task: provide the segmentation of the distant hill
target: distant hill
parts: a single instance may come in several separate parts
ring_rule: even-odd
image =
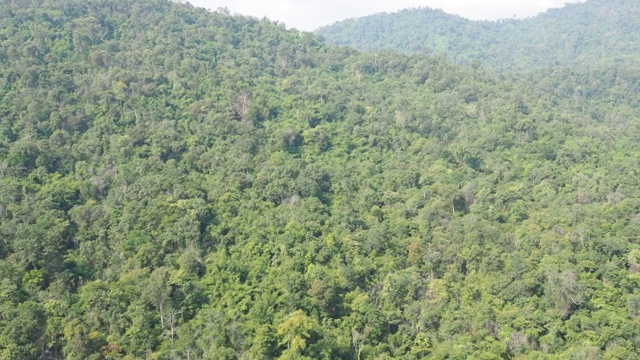
[[[568,4],[563,8],[550,10],[535,17],[522,20],[473,21],[438,10],[424,8],[404,10],[396,13],[384,13],[340,22],[318,29],[317,33],[323,36],[329,44],[351,46],[361,50],[374,50],[391,49],[407,53],[422,52],[445,55],[448,59],[461,63],[485,62],[500,71],[509,70],[519,71],[552,66],[582,67],[609,66],[623,63],[637,65],[640,52],[640,2],[628,0],[591,0],[581,4]]]

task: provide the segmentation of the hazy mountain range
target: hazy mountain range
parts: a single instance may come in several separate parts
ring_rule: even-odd
[[[537,68],[562,67],[585,67],[610,66],[622,63],[637,67],[640,50],[640,2],[628,0],[590,0],[580,4],[568,4],[563,8],[550,10],[535,17],[522,20],[484,21],[473,21],[432,9],[410,9],[390,14],[385,13],[341,22],[316,30],[330,44],[351,46],[361,50],[374,51],[390,49],[406,53],[422,53],[442,55],[453,61],[468,64],[479,61],[501,71],[506,70],[526,71]]]

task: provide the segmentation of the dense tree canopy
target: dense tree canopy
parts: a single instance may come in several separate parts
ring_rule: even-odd
[[[324,45],[320,39],[264,20],[213,13],[165,0],[15,0],[0,2],[0,359],[369,359],[636,358],[640,348],[640,176],[640,75],[632,68],[602,68],[585,71],[559,69],[515,77],[498,76],[480,66],[461,67],[438,57],[359,52]]]
[[[393,13],[383,13],[356,19],[345,20],[316,30],[331,44],[352,46],[362,50],[375,50],[392,49],[406,53],[425,53],[441,55],[452,61],[471,65],[482,62],[499,71],[526,71],[546,69],[552,67],[572,67],[591,68],[604,66],[608,67],[622,65],[639,67],[638,56],[640,52],[640,4],[635,0],[588,0],[577,4],[566,4],[564,8],[550,10],[538,16],[521,20],[509,19],[497,21],[474,21],[428,8],[408,9]]]

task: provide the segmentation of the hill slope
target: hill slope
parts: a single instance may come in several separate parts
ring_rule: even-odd
[[[357,19],[343,21],[317,30],[330,44],[351,46],[363,50],[373,50],[392,49],[407,53],[423,52],[442,55],[453,61],[464,63],[483,62],[500,71],[510,70],[521,71],[557,66],[589,68],[622,64],[637,66],[640,53],[640,2],[627,0],[590,0],[577,4],[568,4],[563,8],[550,10],[535,17],[522,20],[486,21],[473,21],[428,8],[404,10],[393,14],[379,14]]]
[[[508,80],[425,56],[404,56],[388,52],[369,54],[324,46],[317,38],[258,20],[212,13],[163,0],[1,1],[0,5],[0,359],[204,359],[535,358],[631,358],[639,352],[640,184],[638,173],[640,125],[638,74],[616,70],[588,73],[561,71]]]

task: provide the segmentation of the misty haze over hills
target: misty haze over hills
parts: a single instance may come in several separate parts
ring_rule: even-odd
[[[622,63],[637,66],[640,49],[640,2],[627,0],[591,0],[581,4],[567,4],[565,8],[551,10],[532,18],[522,20],[486,21],[473,21],[432,9],[410,9],[391,14],[379,14],[341,22],[316,30],[330,44],[351,46],[361,50],[375,51],[390,49],[406,53],[424,53],[444,56],[452,61],[468,64],[478,61],[500,71],[508,70],[525,71],[537,68],[560,67],[586,67],[611,66]]]
[[[376,13],[397,11],[401,9],[422,6],[442,9],[453,14],[457,14],[473,19],[492,19],[511,18],[515,15],[519,18],[533,16],[550,8],[561,7],[567,2],[578,2],[583,0],[487,0],[479,2],[475,0],[396,0],[392,1],[374,0],[354,0],[350,1],[330,0],[317,1],[297,0],[271,0],[267,1],[247,0],[189,0],[193,5],[215,10],[221,7],[227,7],[231,13],[254,16],[258,18],[266,17],[272,20],[282,22],[289,27],[307,31],[311,31],[320,26],[327,25],[339,20],[358,17]]]

